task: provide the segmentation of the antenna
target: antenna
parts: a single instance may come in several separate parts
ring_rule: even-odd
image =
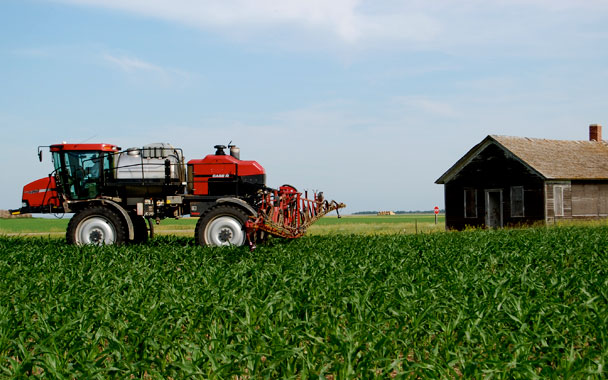
[[[97,134],[94,135],[88,138],[83,141],[79,142],[81,143],[85,143],[97,137]]]

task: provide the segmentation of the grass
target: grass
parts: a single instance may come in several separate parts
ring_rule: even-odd
[[[605,378],[608,353],[608,227],[567,227],[406,235],[341,235],[309,236],[293,241],[274,239],[252,252],[245,248],[198,248],[190,237],[161,236],[142,246],[74,247],[60,239],[0,237],[0,376],[66,378],[189,378],[236,379],[261,378],[320,379],[391,378],[403,379],[440,378],[532,379],[537,378]]]
[[[434,214],[408,214],[409,215],[373,216],[343,216],[341,219],[334,216],[327,216],[323,218],[309,228],[308,234],[313,235],[333,235],[338,234],[342,235],[357,234],[372,235],[381,234],[385,235],[390,234],[408,234],[424,232],[435,232],[445,230],[445,219],[443,215],[438,216],[436,225]]]
[[[383,216],[345,216],[338,218],[334,215],[328,215],[316,222],[308,231],[309,235],[356,234],[391,234],[442,231],[445,227],[443,214],[438,217],[438,224],[434,224],[434,214],[411,214],[409,215]],[[64,237],[69,219],[31,218],[16,218],[14,219],[0,219],[0,235],[13,235],[17,234],[37,236],[46,235],[53,237]],[[158,225],[154,225],[155,233],[162,235],[193,236],[196,223],[199,218],[184,218],[182,219],[165,219]]]
[[[67,218],[61,219],[31,218],[14,218],[6,219],[0,218],[0,234],[39,233],[44,233],[55,234],[60,233],[64,234],[69,221]]]

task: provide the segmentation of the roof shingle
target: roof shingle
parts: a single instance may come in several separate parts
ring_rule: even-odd
[[[608,143],[604,142],[569,140],[557,140],[490,135],[489,136],[528,165],[540,173],[547,179],[590,179],[595,180],[608,179]]]

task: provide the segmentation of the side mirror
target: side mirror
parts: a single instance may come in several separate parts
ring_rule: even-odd
[[[41,149],[39,149],[38,152],[38,157],[40,162],[42,162],[42,160],[43,154]]]

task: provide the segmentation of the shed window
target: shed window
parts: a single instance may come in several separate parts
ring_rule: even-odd
[[[510,188],[511,210],[511,217],[524,217],[524,193],[523,186],[514,186]]]
[[[554,215],[557,216],[564,216],[563,195],[563,186],[554,186],[553,190],[554,196]]]
[[[476,189],[472,188],[464,188],[464,204],[465,218],[477,218],[477,193]]]

